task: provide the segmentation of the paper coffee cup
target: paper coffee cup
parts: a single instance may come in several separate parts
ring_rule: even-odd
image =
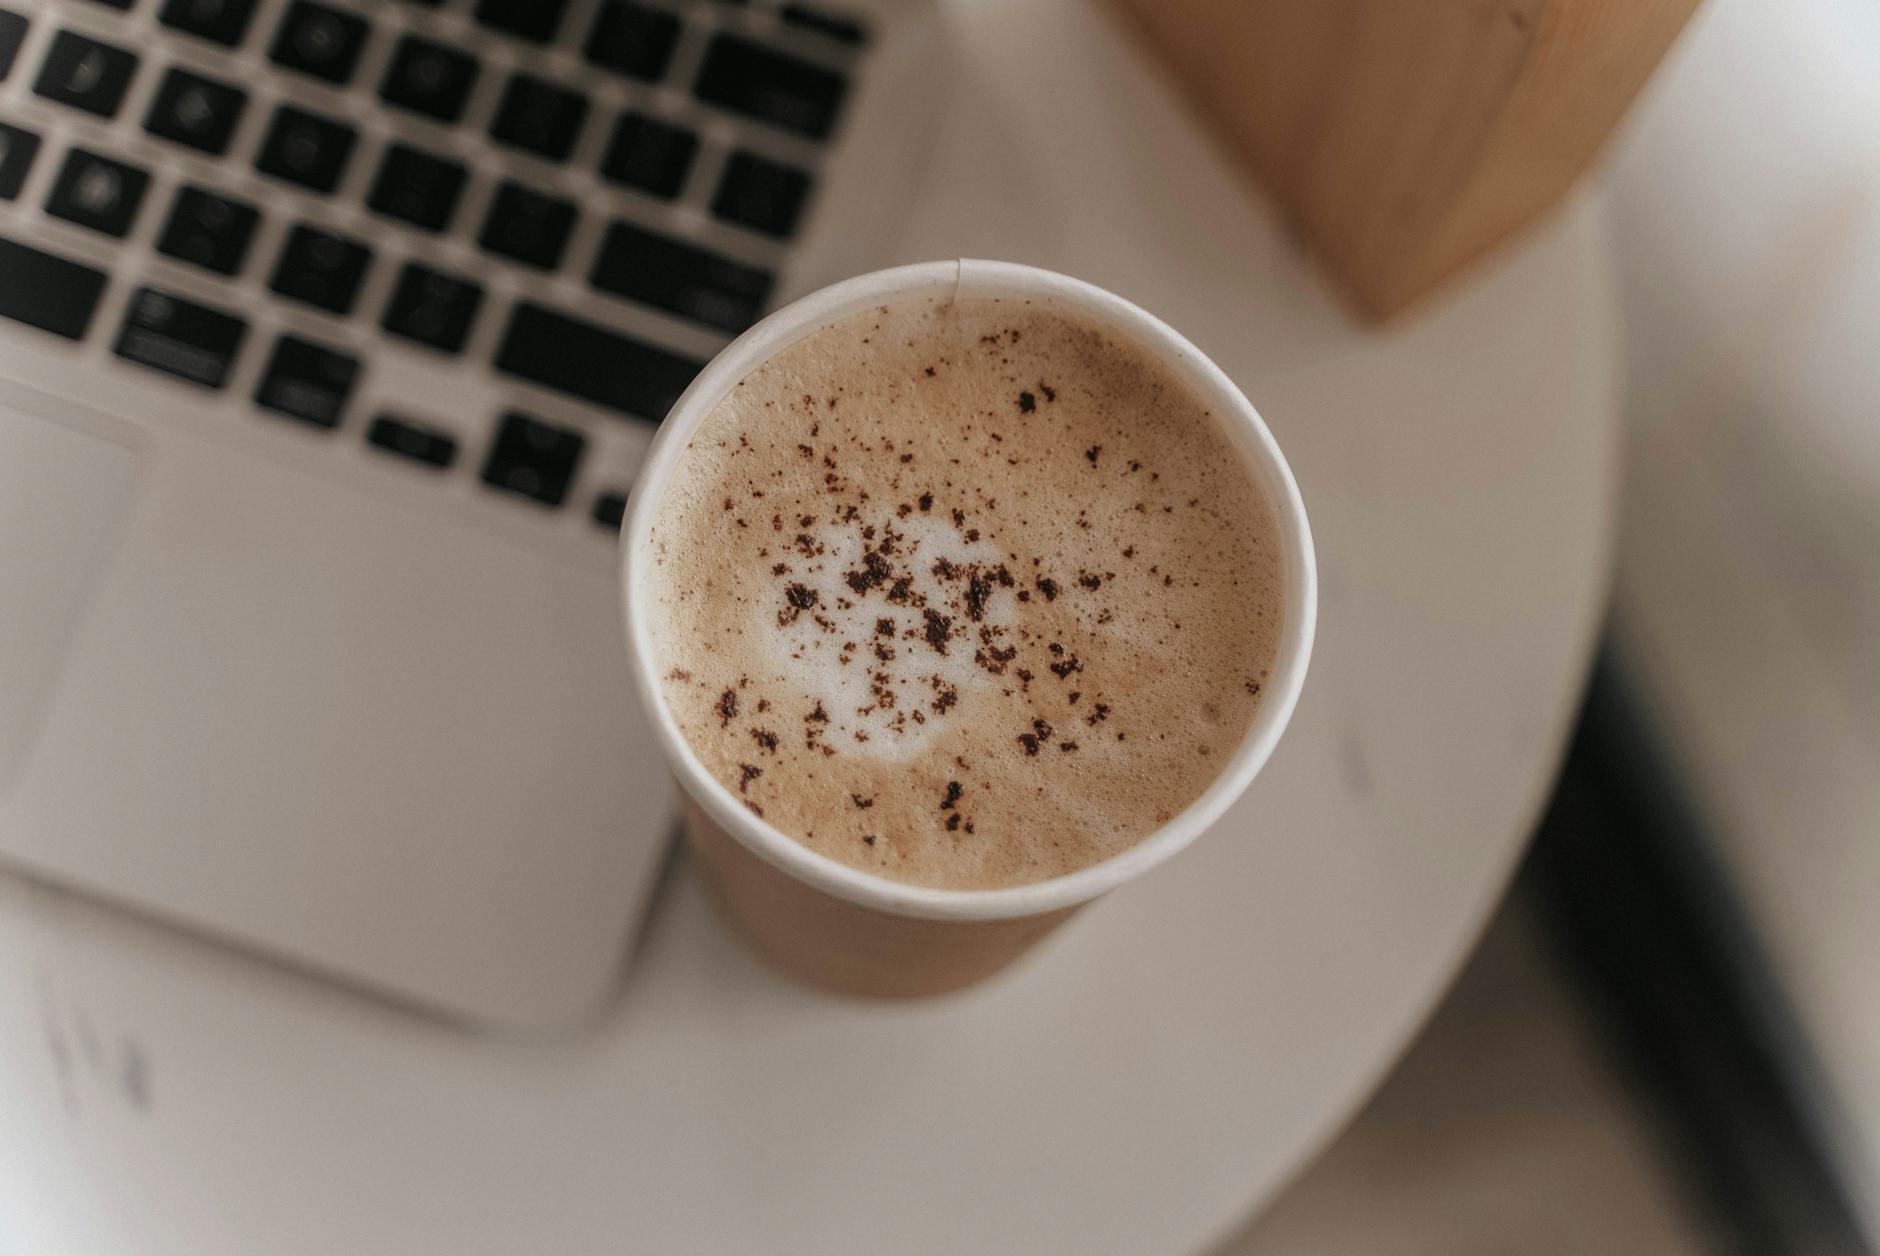
[[[965,260],[918,264],[867,274],[818,291],[766,317],[718,354],[693,381],[666,416],[633,489],[621,536],[626,642],[636,693],[686,799],[685,831],[706,883],[733,926],[775,967],[810,984],[878,997],[928,995],[964,987],[1005,967],[1077,909],[1148,871],[1195,840],[1248,786],[1268,758],[1289,720],[1305,677],[1316,618],[1316,570],[1307,519],[1294,477],[1258,412],[1221,370],[1169,326],[1119,296],[1073,278],[1018,264]],[[946,889],[907,884],[859,870],[818,854],[753,814],[705,768],[666,707],[640,583],[650,575],[649,539],[671,476],[693,434],[725,395],[760,365],[799,339],[880,304],[945,297],[1022,299],[1063,308],[1153,352],[1206,404],[1243,458],[1272,509],[1285,572],[1282,625],[1265,695],[1244,737],[1204,792],[1166,824],[1111,858],[1050,880],[987,890]]]

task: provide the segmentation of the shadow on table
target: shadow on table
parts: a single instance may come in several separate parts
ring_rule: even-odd
[[[1785,1035],[1767,989],[1743,962],[1719,897],[1691,853],[1688,816],[1646,736],[1616,667],[1600,665],[1557,789],[1517,883],[1474,958],[1404,1059],[1341,1139],[1218,1256],[1337,1252],[1344,1256],[1521,1252],[1529,1256],[1614,1252],[1651,1256],[1713,1253],[1868,1254],[1815,1136],[1799,1115]]]

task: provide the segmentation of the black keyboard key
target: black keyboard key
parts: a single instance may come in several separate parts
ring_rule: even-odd
[[[70,149],[45,204],[46,213],[111,236],[123,238],[130,231],[150,181],[148,172],[76,147]]]
[[[232,276],[240,271],[259,220],[259,212],[250,205],[190,184],[180,188],[157,243],[158,252],[223,275]]]
[[[331,429],[338,424],[361,369],[357,357],[292,335],[282,335],[277,341],[254,397],[259,406],[315,426]]]
[[[0,122],[0,199],[11,200],[18,196],[40,147],[40,140],[37,134],[19,127]]]
[[[464,277],[435,270],[413,261],[402,268],[380,323],[386,331],[443,352],[456,353],[462,349],[485,294],[482,286]]]
[[[87,266],[0,237],[0,316],[73,340],[83,339],[106,282],[106,275]]]
[[[479,237],[479,244],[488,251],[543,270],[553,271],[559,264],[579,212],[575,204],[510,180],[497,187]]]
[[[263,173],[323,193],[330,193],[338,186],[358,137],[355,129],[335,119],[283,105],[277,109],[254,165]]]
[[[609,490],[597,495],[592,505],[591,516],[596,523],[605,528],[616,531],[621,527],[628,498],[623,492]]]
[[[490,135],[498,142],[555,161],[565,160],[573,150],[589,107],[586,96],[527,74],[518,72],[510,75],[490,128]]]
[[[551,507],[561,504],[586,442],[579,432],[550,424],[513,410],[504,416],[480,476],[486,484]]]
[[[434,428],[387,414],[381,414],[375,418],[368,429],[367,440],[371,446],[412,460],[424,466],[440,469],[450,466],[457,452],[457,443],[453,437]]]
[[[695,95],[709,103],[814,138],[825,138],[832,131],[848,86],[844,75],[774,50],[732,33],[714,35],[694,85]]]
[[[248,99],[246,92],[237,87],[172,67],[166,73],[144,122],[146,132],[215,155],[220,155],[226,151]]]
[[[146,287],[134,294],[113,352],[120,357],[212,389],[224,387],[247,331],[247,324],[234,314],[193,303],[177,295]]]
[[[417,35],[407,34],[397,43],[379,90],[382,101],[448,125],[460,119],[479,72],[477,62],[469,55]]]
[[[497,370],[629,415],[660,421],[703,364],[526,300],[515,306],[494,360]]]
[[[721,219],[776,238],[788,238],[795,231],[810,190],[811,176],[798,168],[764,158],[745,150],[732,152],[711,204],[712,213]]]
[[[862,24],[848,17],[797,3],[788,3],[781,6],[780,17],[785,24],[816,33],[845,44],[860,46],[867,42],[867,30]]]
[[[769,271],[734,261],[701,248],[618,221],[610,225],[589,280],[595,288],[686,317],[718,330],[737,333],[758,319],[775,279]]]
[[[355,15],[308,0],[294,0],[278,27],[269,55],[274,63],[335,85],[343,85],[351,79],[369,33],[368,23]]]
[[[229,48],[237,47],[243,41],[258,0],[168,0],[159,14],[159,21],[169,27]]]
[[[138,65],[138,58],[130,51],[62,29],[56,35],[43,63],[33,89],[37,95],[108,118],[116,114]]]
[[[4,80],[10,72],[29,27],[29,21],[25,16],[10,10],[0,9],[0,80]]]
[[[280,295],[342,316],[351,312],[372,257],[372,251],[360,241],[304,224],[296,224],[288,234],[269,284],[270,289]]]
[[[665,73],[680,31],[679,19],[672,13],[628,0],[605,0],[598,12],[585,43],[584,52],[589,63],[638,79],[654,82]]]
[[[431,232],[442,232],[452,219],[468,176],[466,167],[460,163],[402,143],[389,144],[366,202],[373,211]]]
[[[478,0],[475,11],[475,20],[480,24],[512,36],[542,44],[551,42],[566,7],[566,0]]]
[[[601,164],[601,175],[614,182],[660,198],[671,199],[680,191],[699,145],[697,136],[691,130],[638,113],[628,112],[619,117]]]

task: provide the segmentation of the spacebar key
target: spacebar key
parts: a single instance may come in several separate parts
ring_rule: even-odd
[[[515,305],[494,362],[499,371],[557,390],[610,409],[658,422],[702,367],[700,363],[526,300]]]

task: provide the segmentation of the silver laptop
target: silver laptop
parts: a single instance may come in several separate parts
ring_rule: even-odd
[[[771,306],[881,260],[900,196],[911,194],[935,87],[934,16],[925,5],[639,0],[63,0],[0,0],[0,853],[14,869],[84,889],[314,970],[471,1021],[540,1028],[576,1021],[609,995],[669,841],[671,790],[649,734],[631,712],[618,636],[614,543],[625,497],[657,421],[703,361]]]

